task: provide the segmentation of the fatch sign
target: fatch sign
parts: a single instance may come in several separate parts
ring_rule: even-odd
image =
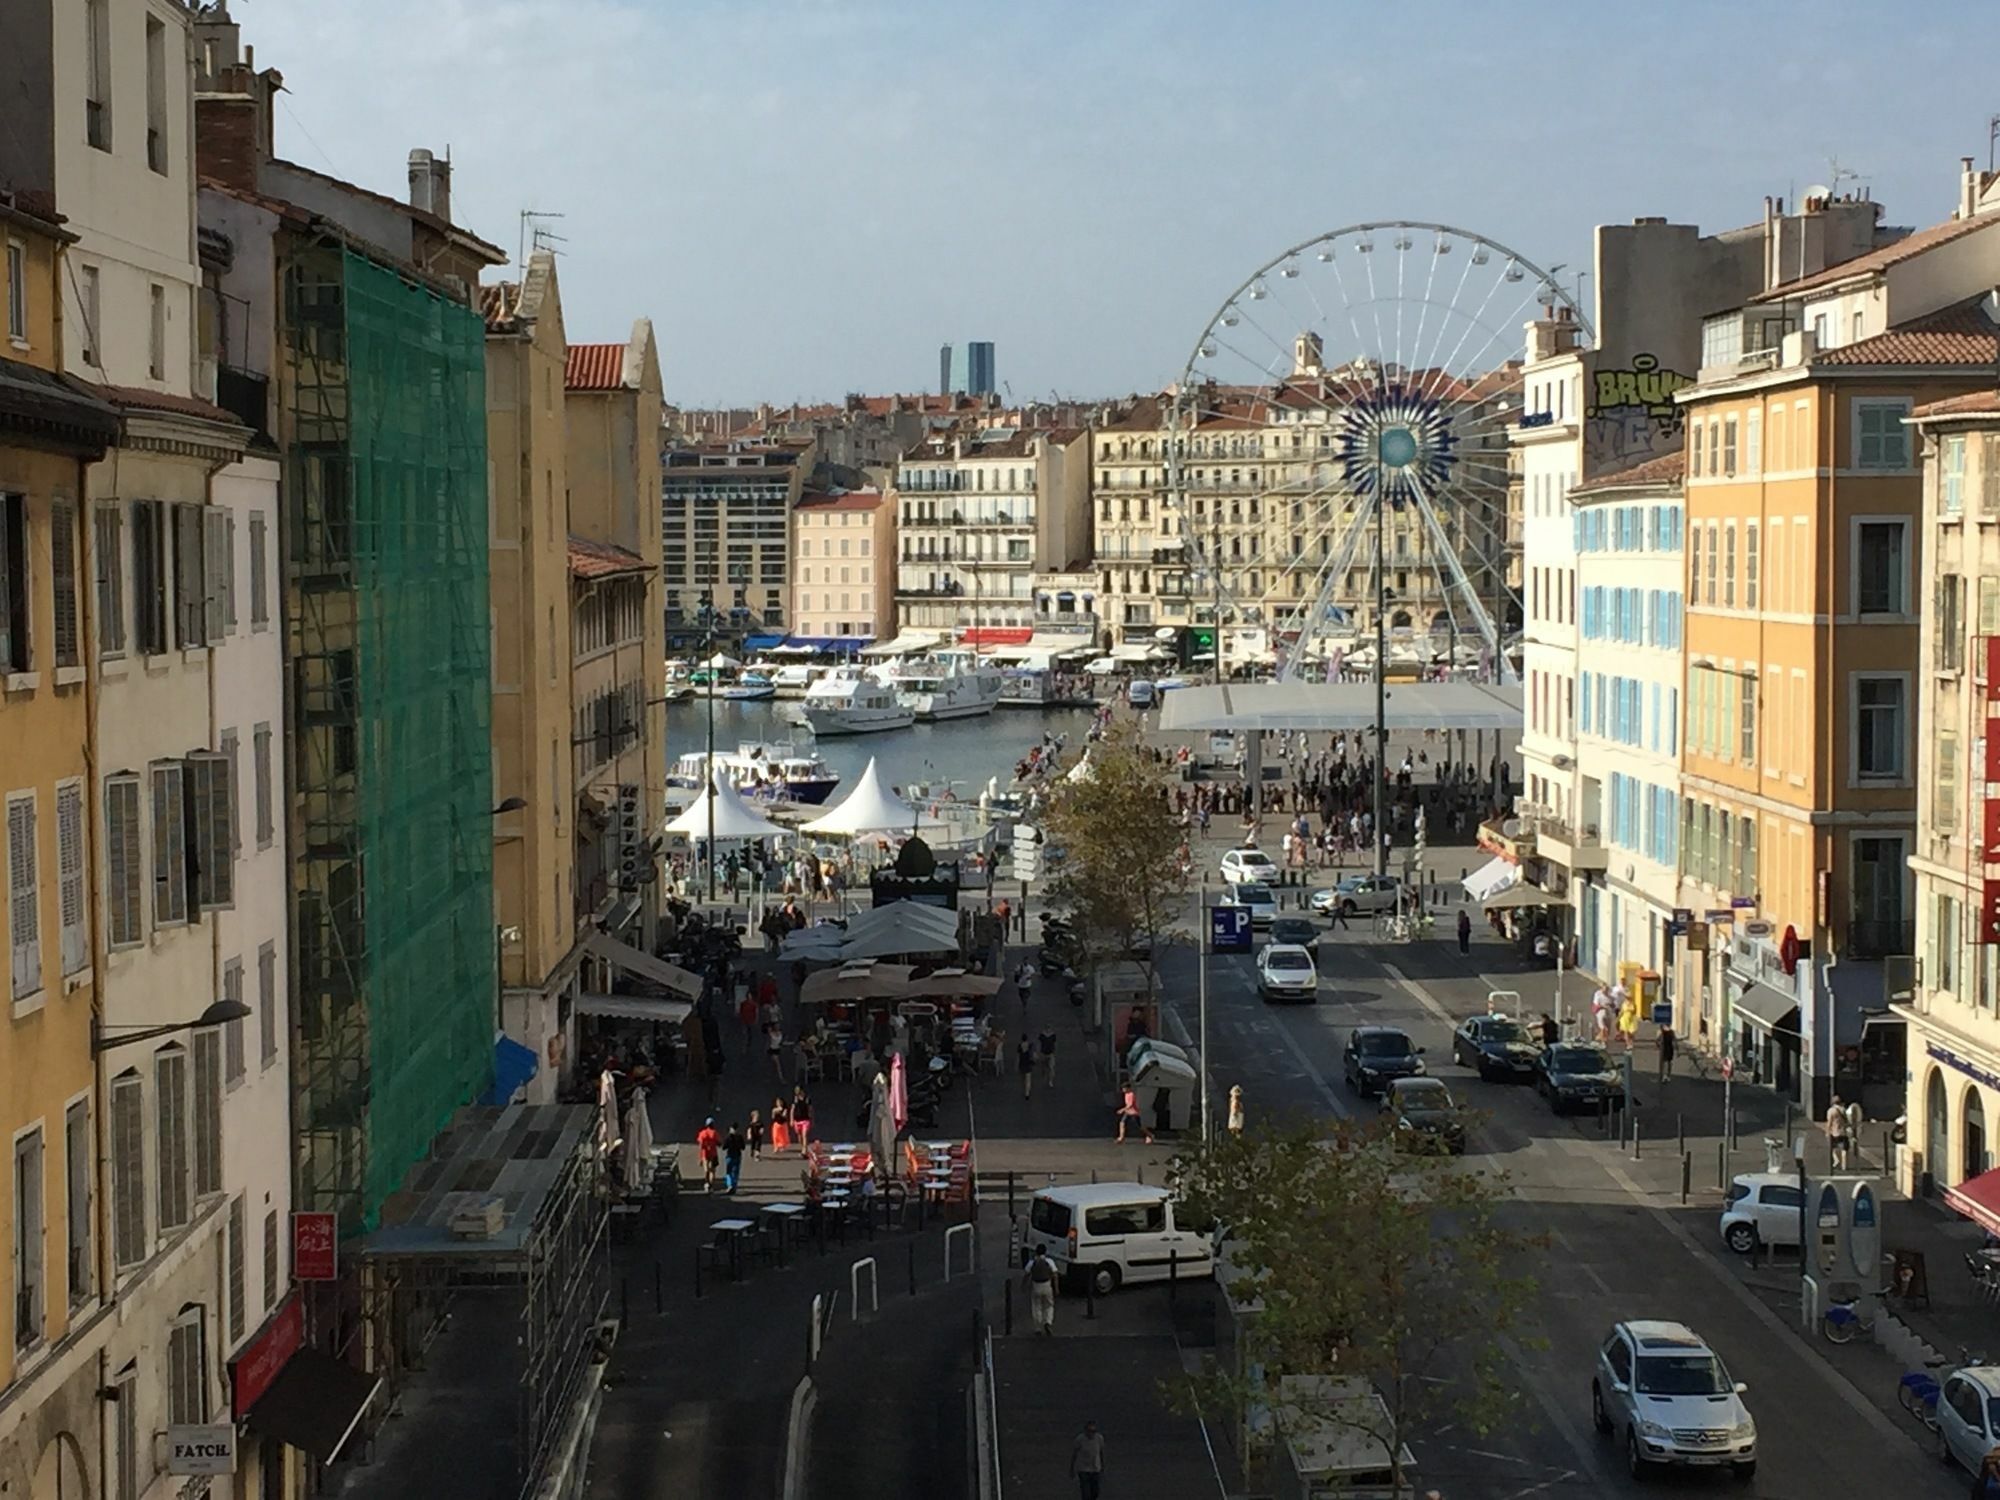
[[[233,1424],[197,1425],[169,1425],[166,1435],[168,1474],[180,1476],[213,1476],[233,1473],[236,1467],[235,1428]]]

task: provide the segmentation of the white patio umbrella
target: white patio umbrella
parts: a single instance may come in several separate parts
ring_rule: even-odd
[[[897,1128],[891,1103],[889,1069],[885,1067],[878,1071],[871,1086],[871,1104],[868,1133],[877,1175],[885,1179],[895,1174],[894,1156]]]
[[[707,838],[711,831],[709,804],[714,803],[712,832],[717,840],[771,837],[786,831],[750,807],[732,785],[712,772],[706,790],[668,825],[668,831],[694,838]]]
[[[647,1094],[643,1087],[635,1087],[627,1110],[622,1171],[624,1185],[628,1191],[635,1191],[643,1185],[644,1167],[651,1154],[654,1139],[646,1104]]]
[[[600,1157],[608,1157],[620,1139],[615,1080],[611,1072],[606,1070],[601,1073],[598,1089],[598,1113],[597,1132]]]

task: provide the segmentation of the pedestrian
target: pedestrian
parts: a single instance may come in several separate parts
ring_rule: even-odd
[[[733,1195],[738,1189],[745,1146],[745,1137],[738,1125],[732,1121],[724,1138],[722,1147],[726,1190]]]
[[[766,1130],[759,1110],[753,1109],[749,1114],[746,1132],[748,1152],[752,1161],[760,1160],[766,1137]]]
[[[1037,1044],[1043,1065],[1045,1085],[1052,1089],[1054,1085],[1056,1060],[1057,1037],[1052,1025],[1045,1024],[1038,1035]]]
[[[1044,1246],[1037,1244],[1025,1271],[1024,1280],[1029,1292],[1032,1325],[1037,1333],[1052,1336],[1054,1332],[1055,1298],[1057,1271]]]
[[[1228,1095],[1227,1118],[1227,1129],[1233,1137],[1240,1137],[1245,1125],[1242,1085],[1232,1085]]]
[[[742,1027],[746,1054],[753,1050],[758,1028],[760,1009],[751,991],[746,989],[737,1009],[740,1023]]]
[[[1658,1051],[1658,1079],[1663,1084],[1668,1080],[1672,1072],[1677,1048],[1677,1040],[1671,1024],[1662,1024],[1659,1028],[1657,1041]]]
[[[702,1166],[705,1191],[713,1193],[717,1174],[721,1138],[714,1125],[714,1119],[709,1117],[697,1133],[695,1142]]]
[[[1080,1500],[1099,1500],[1104,1463],[1104,1438],[1094,1421],[1087,1421],[1073,1443],[1069,1472],[1078,1479]]]
[[[2000,1447],[1995,1447],[1986,1454],[1973,1478],[1969,1494],[1970,1500],[2000,1500]]]
[[[1468,910],[1461,907],[1457,919],[1457,930],[1458,948],[1461,956],[1469,955],[1472,932],[1472,925]]]
[[[1560,1028],[1553,1015],[1545,1011],[1542,1015],[1540,1025],[1541,1042],[1544,1048],[1553,1047],[1560,1039]]]
[[[792,1132],[802,1153],[808,1148],[813,1110],[812,1100],[801,1082],[795,1087],[790,1109]]]
[[[1835,1095],[1825,1117],[1825,1128],[1829,1143],[1831,1164],[1834,1169],[1846,1170],[1850,1143],[1848,1132],[1848,1118],[1841,1099]]]
[[[1128,1085],[1123,1091],[1118,1111],[1116,1143],[1125,1144],[1128,1128],[1135,1125],[1141,1130],[1145,1144],[1153,1144],[1153,1134],[1151,1128],[1145,1124],[1137,1101],[1135,1089]]]
[[[1035,964],[1029,960],[1024,960],[1017,970],[1015,976],[1015,983],[1019,999],[1024,1011],[1029,1004],[1036,975]]]
[[[1593,993],[1591,1003],[1596,1041],[1601,1046],[1607,1046],[1609,1042],[1614,1007],[1610,991],[1601,984]]]
[[[781,1027],[774,1022],[765,1026],[766,1050],[776,1079],[781,1085],[786,1081],[783,1063],[783,1044]]]
[[[1037,1061],[1037,1048],[1035,1040],[1023,1030],[1017,1048],[1017,1065],[1021,1080],[1022,1094],[1024,1099],[1031,1097],[1033,1080]]]
[[[775,1098],[771,1112],[771,1135],[774,1154],[782,1154],[790,1148],[791,1142],[790,1114],[783,1098]]]

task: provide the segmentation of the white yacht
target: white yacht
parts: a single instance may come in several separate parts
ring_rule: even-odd
[[[896,669],[895,684],[899,697],[913,712],[916,720],[928,722],[989,714],[1000,700],[1004,675],[998,667],[980,660],[974,651],[952,650],[905,662]]]
[[[908,727],[916,718],[912,706],[904,702],[894,688],[858,667],[840,666],[822,676],[807,688],[798,715],[816,736],[871,733]]]

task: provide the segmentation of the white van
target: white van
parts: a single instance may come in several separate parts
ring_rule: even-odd
[[[1128,684],[1126,694],[1128,704],[1135,708],[1148,708],[1154,706],[1157,695],[1155,685],[1152,681],[1144,679],[1135,679]]]
[[[1166,1281],[1171,1273],[1183,1277],[1212,1275],[1213,1257],[1210,1236],[1176,1221],[1177,1206],[1166,1189],[1135,1183],[1109,1183],[1044,1188],[1032,1197],[1024,1249],[1028,1255],[1042,1245],[1070,1281],[1088,1274],[1093,1292],[1105,1296],[1125,1282]]]

